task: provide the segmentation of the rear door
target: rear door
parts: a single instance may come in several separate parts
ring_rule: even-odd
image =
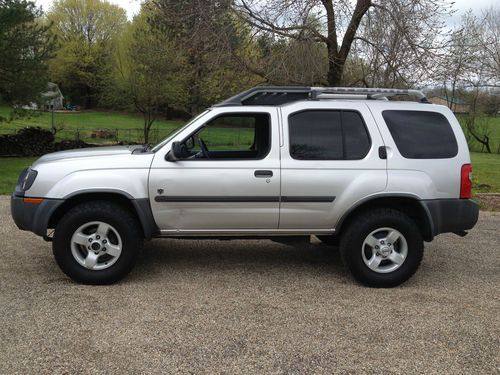
[[[384,190],[387,182],[386,160],[379,157],[378,150],[380,146],[384,146],[381,136],[372,116],[365,103],[349,101],[321,101],[298,103],[282,107],[283,140],[281,150],[281,184],[280,229],[333,229],[343,213],[363,198]]]
[[[386,143],[388,152],[388,171],[389,179],[388,190],[393,191],[411,192],[423,199],[450,198],[459,198],[460,180],[461,166],[470,162],[466,140],[461,129],[460,125],[450,110],[446,107],[420,103],[413,103],[383,102],[373,101],[370,106]]]

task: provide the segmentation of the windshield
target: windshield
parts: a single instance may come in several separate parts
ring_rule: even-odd
[[[165,139],[154,147],[154,148],[150,151],[155,152],[161,148],[173,138],[187,127],[200,118],[210,111],[210,109],[208,109],[201,113],[197,116],[193,118],[185,125],[180,128],[176,131],[175,131]]]

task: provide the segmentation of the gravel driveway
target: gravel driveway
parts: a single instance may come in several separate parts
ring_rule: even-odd
[[[1,197],[0,204],[1,261],[0,266],[0,374],[50,374],[79,373],[83,374],[196,373],[260,374],[269,373],[299,374],[308,373],[428,373],[473,374],[498,373],[500,369],[500,214],[482,213],[477,227],[465,238],[444,234],[427,247],[421,270],[404,286],[389,290],[368,289],[357,284],[348,276],[335,249],[315,243],[296,248],[267,241],[203,241],[155,240],[147,243],[139,264],[127,279],[113,286],[95,287],[78,285],[67,279],[58,269],[52,257],[50,244],[30,233],[17,230],[10,218],[8,197]]]

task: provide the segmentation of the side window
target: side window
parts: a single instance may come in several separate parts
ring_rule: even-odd
[[[290,144],[290,153],[292,158],[300,160],[358,160],[364,158],[367,154],[371,145],[371,141],[361,115],[357,111],[341,110],[309,110],[292,114],[288,117]]]
[[[417,159],[451,158],[457,155],[458,151],[458,147],[456,139],[450,124],[444,115],[435,112],[421,111],[411,111],[387,110],[382,112],[383,117],[401,155],[406,158]]]
[[[231,113],[219,116],[207,123],[184,142],[185,148],[188,153],[186,158],[201,159],[262,159],[270,152],[271,138],[270,116],[266,113]]]

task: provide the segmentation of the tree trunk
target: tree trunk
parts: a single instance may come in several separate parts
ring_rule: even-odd
[[[342,76],[345,62],[340,62],[336,52],[330,52],[330,50],[328,54],[329,56],[329,67],[327,77],[328,85],[332,87],[337,87],[341,85]]]
[[[86,96],[85,97],[85,107],[86,109],[90,109],[92,104],[91,93],[91,88],[88,86],[86,86],[85,89]]]
[[[143,114],[144,120],[144,144],[148,144],[149,142],[149,133],[150,129],[148,115],[145,111]]]
[[[201,104],[201,99],[200,84],[202,72],[201,73],[202,65],[202,57],[195,49],[191,49],[189,57],[189,63],[192,69],[192,75],[189,84],[189,95],[191,99],[190,104],[190,111],[191,116],[195,116],[199,112]]]
[[[482,145],[484,151],[484,147],[486,147],[487,152],[490,153],[491,153],[490,139],[487,135],[483,135],[483,138],[482,138],[476,134],[475,133],[471,128],[472,127],[468,127],[468,129],[471,135]]]
[[[327,18],[328,34],[326,43],[328,51],[329,67],[327,78],[329,86],[340,86],[341,84],[344,68],[353,42],[362,19],[372,4],[370,0],[357,0],[354,11],[346,31],[343,37],[342,43],[340,47],[337,39],[335,13],[332,0],[324,0],[323,4],[327,13]]]

